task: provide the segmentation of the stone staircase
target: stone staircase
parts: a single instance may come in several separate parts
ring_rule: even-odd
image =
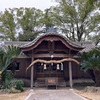
[[[37,87],[46,87],[45,80],[45,78],[39,78],[35,81],[34,86]],[[66,87],[66,81],[62,78],[58,78],[58,82],[57,85],[58,83],[57,87]]]
[[[58,86],[61,87],[66,87],[66,82],[63,78],[59,78],[58,81]]]
[[[35,81],[34,86],[37,87],[45,87],[45,79],[43,78],[39,78]]]

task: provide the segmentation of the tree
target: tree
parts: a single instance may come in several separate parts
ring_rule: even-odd
[[[54,26],[53,20],[54,20],[52,17],[52,13],[51,8],[47,9],[46,9],[43,15],[43,19],[42,17],[41,21],[46,28],[49,27]]]
[[[100,47],[97,47],[88,52],[84,52],[80,54],[81,59],[82,57],[82,62],[80,63],[81,67],[81,69],[83,69],[85,71],[89,72],[89,73],[92,77],[92,78],[96,84],[96,86],[100,86]]]
[[[100,27],[99,22],[100,24],[100,11],[99,13],[100,1],[98,0],[74,0],[74,2],[72,2],[69,0],[62,0],[59,5],[56,9],[57,13],[55,13],[55,17],[56,21],[58,19],[57,23],[58,23],[57,25],[64,34],[66,34],[67,37],[72,40],[77,41],[83,41],[87,39],[88,39],[89,35],[92,35],[89,33],[95,32],[97,35],[98,30]]]
[[[19,40],[30,41],[34,39],[39,33],[42,25],[41,26],[40,19],[41,19],[43,14],[41,10],[34,8],[19,8],[21,9],[17,9],[17,15],[18,25],[19,29],[23,30],[19,32]]]
[[[5,13],[1,13],[0,16],[0,23],[1,21],[0,28],[0,32],[3,34],[1,38],[5,40],[9,40],[13,41],[16,40],[16,23],[14,18],[14,14],[12,10],[10,9],[7,10],[7,9],[3,12]]]
[[[29,41],[30,39],[30,41],[34,39],[41,31],[41,28],[43,24],[41,24],[40,19],[42,18],[43,12],[41,10],[34,8],[14,8],[12,9],[8,9],[7,11],[7,8],[4,12],[0,13],[0,33],[2,33],[1,39],[2,38],[4,40],[12,40],[10,41],[21,40],[25,41],[27,40]]]

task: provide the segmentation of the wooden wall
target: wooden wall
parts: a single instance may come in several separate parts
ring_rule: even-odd
[[[16,59],[18,60],[16,61],[20,63],[19,67],[19,71],[16,71],[15,73],[15,77],[20,78],[25,78],[30,79],[31,73],[31,67],[27,72],[26,69],[29,65],[31,63],[31,59],[29,58],[18,58],[20,59]],[[73,79],[85,78],[89,78],[90,76],[86,73],[84,73],[81,69],[80,71],[80,66],[74,62],[72,62],[72,73]],[[64,67],[64,73],[63,71],[64,75],[64,79],[66,80],[69,80],[69,67],[68,63],[70,62],[63,62],[63,67],[64,65],[63,69]],[[34,78],[35,80],[37,76],[36,75],[36,70],[34,70]],[[36,69],[36,65],[35,68],[33,69]]]

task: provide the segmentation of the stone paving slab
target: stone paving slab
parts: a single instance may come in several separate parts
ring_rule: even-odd
[[[74,91],[69,89],[63,90],[44,90],[40,89],[42,90],[36,90],[30,93],[29,96],[24,100],[88,100],[84,98],[75,93],[74,92]]]

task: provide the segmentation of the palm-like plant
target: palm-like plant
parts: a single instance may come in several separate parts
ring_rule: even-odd
[[[100,47],[97,47],[88,52],[84,52],[80,54],[81,58],[82,58],[82,62],[80,63],[81,69],[83,69],[85,71],[89,72],[91,74],[92,78],[95,82],[97,86],[100,86]]]
[[[2,47],[0,50],[0,69],[1,73],[5,72],[7,68],[14,60],[14,58],[15,58],[19,55],[20,51],[21,50],[17,47],[13,46],[8,46],[3,49]]]

